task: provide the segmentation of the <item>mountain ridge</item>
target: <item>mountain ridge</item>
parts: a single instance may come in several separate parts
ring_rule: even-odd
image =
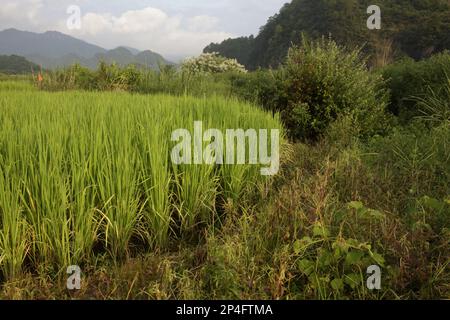
[[[24,57],[31,62],[39,65],[47,69],[53,69],[68,66],[76,63],[89,68],[95,68],[100,61],[112,63],[114,62],[122,66],[133,64],[158,70],[160,65],[172,65],[173,63],[167,60],[161,55],[150,50],[140,51],[131,47],[119,46],[110,50],[101,47],[60,32],[51,30],[41,33],[37,33],[29,31],[24,31],[13,28],[10,28],[0,31],[0,55],[16,55]]]

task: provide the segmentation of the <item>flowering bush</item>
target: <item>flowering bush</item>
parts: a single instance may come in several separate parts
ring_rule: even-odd
[[[198,57],[188,59],[183,62],[182,67],[183,72],[186,72],[190,74],[217,73],[232,72],[246,73],[247,72],[244,66],[238,63],[236,59],[228,59],[219,55],[219,54],[215,52],[213,53],[206,53],[202,54]]]

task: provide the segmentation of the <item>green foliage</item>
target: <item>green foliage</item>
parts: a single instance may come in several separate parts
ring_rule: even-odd
[[[359,50],[349,50],[339,46],[333,40],[309,41],[304,39],[302,47],[292,47],[284,64],[277,70],[260,70],[242,75],[231,75],[231,81],[232,93],[245,100],[254,101],[272,113],[280,113],[284,124],[292,139],[316,139],[327,131],[330,126],[336,126],[336,122],[346,126],[341,129],[354,137],[366,137],[385,132],[391,122],[385,112],[388,101],[388,94],[385,88],[385,84],[380,75],[369,72]]]
[[[450,127],[447,122],[430,129],[419,122],[416,122],[405,128],[395,128],[392,133],[385,137],[375,137],[370,141],[365,150],[369,154],[375,153],[376,156],[368,157],[366,161],[372,164],[380,170],[377,174],[381,174],[387,168],[391,168],[385,172],[384,175],[393,189],[399,188],[406,191],[407,196],[397,196],[397,201],[403,201],[403,206],[409,206],[411,201],[418,197],[428,195],[435,195],[441,197],[447,196],[448,190],[448,184],[450,180],[450,171],[448,170],[450,166]]]
[[[12,297],[34,295],[15,287],[34,288],[29,282],[18,282],[27,271],[53,277],[68,264],[82,263],[93,268],[88,288],[79,297],[117,298],[262,299],[433,299],[449,297],[450,185],[450,144],[448,66],[448,52],[421,62],[406,61],[381,70],[388,82],[382,81],[378,71],[369,72],[358,50],[348,50],[331,41],[323,39],[292,47],[282,68],[249,72],[184,72],[172,66],[163,66],[159,72],[102,63],[95,71],[76,66],[44,75],[43,90],[125,91],[155,95],[128,94],[124,92],[39,92],[27,82],[11,81],[10,76],[0,83],[0,263],[2,277],[9,280],[0,296]],[[293,138],[314,139],[314,143],[282,149],[282,172],[273,180],[263,180],[253,166],[173,166],[168,159],[172,144],[166,139],[174,128],[192,129],[193,120],[203,119],[211,128],[281,128],[279,113]],[[369,291],[366,286],[366,268],[374,263],[382,267],[382,291]],[[405,125],[388,128],[391,118],[383,112],[387,103],[386,85],[391,89],[393,113],[400,114]],[[59,288],[40,288],[50,281],[36,278],[34,285],[46,295]],[[234,97],[257,104],[273,114],[268,114],[249,104],[216,96]],[[71,298],[65,290],[57,296]],[[142,253],[145,257],[126,259]],[[178,97],[157,94],[168,93]]]
[[[251,71],[260,67],[278,67],[284,60],[292,44],[298,44],[302,33],[313,39],[319,39],[324,36],[332,35],[333,39],[340,45],[351,46],[364,46],[364,52],[371,55],[374,65],[380,56],[390,59],[406,55],[415,59],[425,58],[435,53],[450,49],[450,39],[447,34],[450,27],[450,3],[446,0],[432,0],[426,1],[404,0],[397,1],[381,0],[376,3],[381,8],[382,16],[382,30],[371,31],[366,26],[366,22],[369,16],[366,12],[367,8],[374,3],[366,0],[293,0],[283,6],[278,13],[270,18],[255,38],[247,38],[229,39],[220,44],[212,44],[205,48],[205,52],[217,51],[221,54],[230,58],[240,58],[242,63]]]
[[[139,69],[133,65],[125,67],[120,67],[116,64],[109,65],[105,62],[101,62],[95,71],[78,65],[74,65],[70,67],[47,72],[43,75],[44,81],[39,86],[40,89],[50,91],[73,90],[102,91],[126,91],[130,92],[151,94],[156,93],[165,93],[180,96],[187,94],[200,97],[218,94],[225,96],[229,96],[232,94],[231,77],[236,74],[231,72],[210,74],[206,73],[198,74],[190,74],[182,71],[171,65],[161,66],[160,72],[148,69]]]
[[[43,75],[44,80],[40,87],[41,89],[53,91],[60,90],[85,90],[108,91],[124,91],[137,92],[143,82],[144,72],[138,69],[133,65],[122,68],[115,64],[109,65],[102,61],[98,66],[97,70],[93,71],[85,67],[75,64],[70,67],[49,72]]]
[[[254,37],[250,36],[251,37],[242,37],[234,39],[228,39],[219,44],[212,43],[206,47],[203,51],[205,53],[209,53],[220,52],[221,56],[232,59],[236,59],[240,64],[247,66],[251,64],[250,57],[251,52],[253,47]]]
[[[282,104],[284,100],[282,83],[279,72],[275,70],[260,70],[244,74],[234,74],[230,75],[231,93],[247,101],[251,101],[256,103],[266,110],[274,112],[276,111],[275,106]]]
[[[16,80],[14,76],[13,80],[8,80],[0,81],[0,91],[35,91],[36,89],[33,85],[29,78],[19,79]]]
[[[39,66],[31,62],[20,56],[14,55],[7,56],[5,55],[0,55],[0,73],[11,74],[28,74],[33,72],[31,71],[37,72],[41,69]]]
[[[427,95],[424,97],[415,97],[412,99],[416,101],[419,110],[422,115],[420,118],[432,124],[430,125],[450,124],[450,78],[447,78],[447,84],[443,84],[439,91],[435,91],[429,87],[427,91]]]
[[[437,99],[444,99],[448,99],[446,86],[448,82],[448,77],[450,77],[450,52],[446,52],[435,55],[428,59],[418,62],[408,59],[399,62],[388,66],[381,70],[383,76],[387,81],[387,85],[390,90],[391,100],[388,110],[392,113],[400,117],[400,119],[403,123],[410,121],[412,117],[424,115],[421,112],[420,100],[426,97]],[[420,99],[413,99],[415,97]]]
[[[281,112],[281,117],[293,138],[315,138],[324,133],[330,124],[342,117],[349,117],[359,136],[368,136],[382,132],[386,129],[387,119],[384,112],[387,102],[387,95],[381,78],[368,72],[358,50],[348,51],[344,48],[340,47],[333,41],[323,39],[315,43],[304,40],[302,47],[292,47],[289,52],[287,60],[280,72],[282,90],[278,105],[273,106],[274,111]]]
[[[296,264],[298,269],[296,280],[306,284],[305,292],[310,291],[313,295],[322,299],[334,298],[338,299],[347,298],[356,294],[369,295],[365,286],[366,271],[369,266],[375,264],[381,267],[386,267],[384,257],[373,250],[372,246],[368,243],[351,238],[344,238],[341,233],[349,233],[341,229],[337,236],[333,236],[330,229],[321,222],[317,222],[312,225],[312,235],[296,240],[293,244],[293,251],[296,256]],[[378,211],[367,208],[360,202],[355,201],[348,204],[347,208],[339,213],[336,222],[342,225],[348,223],[355,223],[355,217],[373,222],[385,220],[385,215]],[[355,215],[351,212],[355,210]]]

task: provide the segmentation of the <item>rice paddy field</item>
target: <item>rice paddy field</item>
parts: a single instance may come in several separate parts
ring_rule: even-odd
[[[81,92],[73,91],[53,93],[38,91],[25,82],[5,81],[0,83],[0,267],[3,280],[13,280],[23,272],[64,273],[68,265],[82,265],[96,259],[97,255],[107,255],[114,261],[119,261],[133,253],[143,253],[170,246],[171,240],[181,236],[195,236],[199,225],[218,223],[223,203],[237,201],[246,190],[252,190],[263,178],[257,165],[175,165],[171,162],[170,152],[175,143],[170,140],[172,130],[180,128],[192,129],[194,121],[202,120],[205,127],[221,129],[229,128],[282,129],[279,120],[250,104],[241,103],[237,100],[218,97],[199,98],[158,95],[147,96],[118,92]]]
[[[112,88],[105,91],[87,91],[56,87],[53,91],[25,79],[8,78],[0,81],[0,299],[174,299],[191,300],[414,299],[448,299],[450,295],[449,250],[450,228],[449,157],[450,125],[444,113],[435,112],[429,128],[417,119],[409,125],[392,127],[389,132],[364,139],[356,135],[352,123],[338,120],[316,141],[291,140],[288,127],[277,114],[221,90],[185,90],[132,93]],[[195,159],[196,121],[202,121],[203,133],[214,128],[224,133],[229,129],[275,129],[280,131],[279,172],[273,176],[263,176],[261,170],[269,165],[237,164],[175,164],[172,155],[181,140],[172,141],[175,130],[186,129],[191,135],[191,155]],[[381,289],[372,290],[368,285],[368,268],[374,266],[381,271]],[[71,266],[78,266],[81,272],[80,287],[73,290],[68,285]],[[248,137],[245,147],[246,161],[255,148]],[[204,152],[212,141],[199,143]],[[212,88],[229,86],[228,82],[220,82]],[[222,158],[228,160],[229,151],[226,147]],[[435,100],[445,108],[446,100]],[[198,85],[192,80],[188,86]]]

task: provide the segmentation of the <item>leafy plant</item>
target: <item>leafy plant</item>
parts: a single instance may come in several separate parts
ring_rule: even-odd
[[[368,294],[365,282],[367,266],[375,264],[386,268],[384,257],[375,251],[369,243],[352,238],[347,238],[343,236],[344,231],[342,229],[337,236],[332,236],[332,230],[318,220],[312,227],[312,235],[303,237],[293,243],[293,252],[297,256],[296,263],[299,274],[299,281],[305,282],[307,292],[312,291],[314,295],[322,299],[337,298],[344,298],[348,295],[359,294],[364,297]],[[355,210],[358,219],[364,219],[369,221],[381,219],[385,217],[381,212],[367,208],[360,202],[355,201],[348,204],[347,210]],[[343,224],[350,217],[345,210],[339,218],[339,223]]]
[[[349,51],[330,40],[323,39],[314,43],[304,39],[302,45],[292,47],[289,51],[287,59],[282,69],[284,94],[287,98],[285,105],[278,106],[282,119],[289,129],[291,134],[295,138],[316,138],[323,133],[329,125],[341,116],[351,116],[353,120],[353,126],[357,127],[361,136],[368,136],[383,132],[387,123],[384,111],[387,99],[381,78],[369,73],[366,69],[364,61],[360,58],[360,50]]]

